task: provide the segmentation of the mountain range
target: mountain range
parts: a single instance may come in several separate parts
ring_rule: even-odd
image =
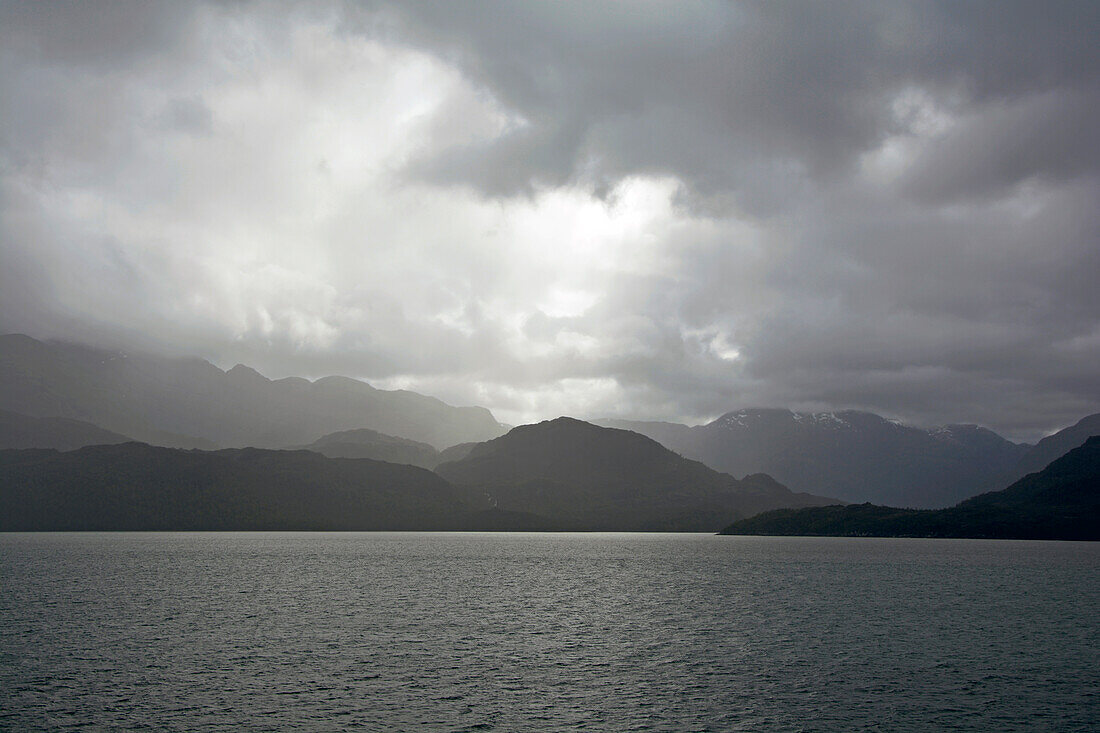
[[[738,480],[680,456],[641,434],[623,430],[606,428],[566,417],[514,428],[505,436],[474,446],[465,458],[439,465],[436,472],[454,484],[483,496],[494,507],[508,511],[523,511],[550,518],[568,527],[608,530],[674,530],[705,531],[710,527],[723,525],[722,517],[751,515],[775,507],[813,506],[834,503],[835,499],[792,492],[769,477],[758,474]]]
[[[49,448],[64,451],[72,450],[90,445],[113,444],[133,441],[130,437],[109,431],[85,421],[56,417],[32,417],[0,409],[0,449]]]
[[[363,458],[331,458],[310,450],[278,451],[251,448],[213,451],[171,449],[138,443],[93,446],[67,452],[52,450],[0,450],[0,530],[405,529],[581,529],[716,531],[732,520],[777,507],[817,506],[833,500],[790,492],[766,476],[753,476],[740,481],[677,455],[644,436],[563,418],[514,429],[502,437],[473,447],[465,458],[440,465],[438,475],[418,467]]]
[[[432,445],[382,433],[368,429],[356,429],[336,432],[324,435],[308,445],[296,447],[301,449],[313,451],[332,458],[365,458],[395,463],[412,465],[431,470],[440,462],[440,453]]]
[[[1084,444],[1091,436],[1100,435],[1100,414],[1093,414],[1082,419],[1077,423],[1042,439],[1020,459],[1014,470],[1014,474],[1018,477],[1039,471],[1071,450]]]
[[[324,435],[312,443],[297,448],[318,452],[329,457],[356,458],[368,458],[396,463],[404,463],[432,470],[439,464],[464,458],[477,443],[471,442],[457,444],[440,451],[427,444],[366,429],[340,431]]]
[[[1015,444],[989,430],[973,425],[952,425],[929,430],[912,427],[867,412],[801,413],[778,409],[755,409],[730,412],[708,424],[692,427],[675,423],[598,420],[596,424],[633,430],[646,435],[689,458],[696,459],[717,470],[736,475],[764,471],[793,490],[829,495],[851,502],[872,501],[919,508],[945,507],[977,493],[1003,486],[1032,446]]]
[[[1005,489],[976,496],[945,510],[911,510],[865,504],[770,511],[735,523],[723,530],[723,534],[934,537],[1024,539],[1100,540],[1100,436],[1094,436],[1039,471],[1026,476]]]
[[[459,528],[470,511],[452,486],[431,472],[411,466],[367,460],[331,459],[311,451],[278,451],[249,448],[208,451],[172,449],[137,443],[85,447],[68,453],[51,450],[0,450],[0,530],[351,530]]]
[[[508,429],[481,407],[453,407],[436,399],[406,391],[385,391],[346,377],[268,379],[243,364],[225,371],[205,361],[124,353],[10,335],[0,337],[0,448],[53,448],[61,450],[133,440],[160,446],[210,450],[225,447],[303,448],[334,458],[367,458],[433,469],[458,461]],[[595,421],[601,426],[635,431],[719,473],[739,477],[766,474],[795,493],[915,508],[940,508],[1006,484],[1039,469],[1100,431],[1100,415],[1092,415],[1034,445],[1012,443],[991,431],[974,425],[952,425],[931,429],[916,428],[866,412],[798,413],[777,408],[733,411],[708,424],[692,427],[671,422]],[[593,475],[612,481],[593,464]]]
[[[207,361],[117,352],[64,343],[39,341],[23,335],[0,336],[0,409],[33,417],[59,417],[84,421],[146,443],[180,448],[253,447],[277,448],[306,444],[329,432],[365,428],[443,448],[462,442],[482,441],[502,435],[506,429],[483,407],[451,407],[440,400],[408,391],[383,391],[356,379],[334,376],[311,381],[296,377],[272,380],[241,364],[225,372]]]

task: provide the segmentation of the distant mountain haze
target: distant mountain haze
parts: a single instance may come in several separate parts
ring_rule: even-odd
[[[367,429],[358,429],[330,433],[307,445],[296,448],[314,451],[332,458],[365,458],[395,463],[412,465],[431,470],[440,462],[440,452],[428,444],[388,435]]]
[[[36,417],[62,417],[83,420],[142,441],[174,447],[256,446],[277,448],[289,445],[303,445],[334,431],[364,428],[429,444],[438,448],[496,437],[505,430],[484,407],[452,407],[437,399],[405,391],[382,391],[358,380],[334,376],[311,381],[300,378],[270,380],[242,364],[226,372],[203,360],[128,354],[57,342],[43,342],[21,335],[0,336],[0,408]]]
[[[748,516],[770,508],[827,504],[836,501],[825,497],[794,493],[767,476],[752,476],[740,481],[680,456],[651,439],[631,431],[607,428],[566,417],[513,429],[505,436],[474,446],[463,459],[438,465],[436,473],[503,510],[530,512],[576,528],[614,530],[681,530],[704,531],[722,526],[722,517]]]
[[[37,448],[67,451],[90,445],[111,444],[130,442],[132,438],[106,430],[85,421],[54,417],[40,418],[0,410],[0,449],[18,449]]]
[[[565,419],[516,429],[503,438],[475,446],[470,455],[441,473],[463,479],[461,487],[416,466],[366,459],[331,458],[309,450],[226,449],[217,451],[182,450],[137,443],[92,446],[66,452],[51,450],[0,450],[0,531],[165,530],[465,530],[619,529],[626,530],[716,530],[733,519],[776,507],[814,506],[831,500],[792,493],[767,476],[753,476],[739,481],[682,458],[641,435]]]
[[[1082,419],[1077,423],[1041,440],[1022,457],[1014,469],[1015,476],[1019,477],[1041,470],[1053,461],[1064,455],[1073,449],[1082,445],[1092,436],[1100,435],[1100,414],[1093,414]]]
[[[466,457],[479,442],[468,442],[454,445],[439,452],[437,465],[448,462],[456,461]]]
[[[1033,446],[1013,444],[991,431],[971,424],[920,430],[867,412],[797,413],[781,409],[738,410],[697,428],[670,422],[599,421],[599,426],[566,417],[509,431],[481,407],[453,407],[433,398],[405,391],[385,391],[348,377],[269,379],[242,364],[225,371],[203,360],[130,354],[9,334],[0,338],[0,448],[50,448],[62,450],[137,440],[166,447],[212,449],[220,446],[306,449],[330,458],[367,459],[432,469],[455,484],[469,512],[490,512],[477,521],[495,526],[667,529],[711,529],[743,516],[774,508],[847,501],[916,508],[939,508],[1008,484],[1026,473],[1040,469],[1100,431],[1100,415],[1092,415]]]
[[[762,471],[793,490],[833,496],[848,502],[872,502],[920,508],[943,507],[1006,483],[1015,465],[1031,446],[1013,444],[989,430],[973,425],[952,425],[930,430],[915,428],[867,412],[797,413],[782,409],[754,409],[731,412],[706,425],[693,427],[672,423],[600,419],[597,424],[634,430],[653,438],[669,448],[718,470],[738,476]]]
[[[723,530],[723,534],[859,536],[891,536],[1028,539],[1100,540],[1100,437],[1090,437],[1085,443],[1051,463],[1040,472],[1029,474],[1004,490],[982,494],[943,510],[908,510],[869,504],[774,511],[736,522]]]

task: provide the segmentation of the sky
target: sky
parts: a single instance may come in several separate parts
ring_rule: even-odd
[[[512,425],[563,415],[700,422],[737,408],[864,409],[919,425],[979,423],[1017,440],[1034,440],[1100,408],[1100,2],[584,2],[193,2],[0,3],[0,330],[124,349],[207,358],[225,369],[241,361],[270,377],[342,374],[488,409]]]

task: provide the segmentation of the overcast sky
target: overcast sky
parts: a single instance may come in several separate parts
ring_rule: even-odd
[[[0,3],[0,331],[250,364],[269,376],[343,374],[492,409],[497,418],[514,424],[563,414],[698,422],[736,408],[864,409],[922,425],[976,421],[1017,439],[1034,439],[1100,408],[1100,2],[854,2],[195,3],[165,2]]]

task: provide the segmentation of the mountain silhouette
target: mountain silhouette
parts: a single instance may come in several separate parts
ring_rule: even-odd
[[[226,372],[203,360],[124,353],[57,342],[43,342],[21,335],[0,336],[0,408],[35,417],[61,417],[82,420],[147,443],[186,448],[242,447],[249,446],[276,448],[309,443],[319,435],[362,427],[440,447],[497,437],[505,430],[484,407],[453,407],[436,399],[411,392],[378,390],[359,380],[336,376],[311,381],[295,377],[271,380],[240,364]]]
[[[307,445],[296,448],[315,451],[331,458],[363,458],[417,466],[431,470],[439,463],[440,453],[431,445],[381,433],[367,429],[357,429],[330,433]]]
[[[641,434],[598,426],[567,417],[515,428],[504,436],[472,447],[464,459],[440,464],[435,472],[468,491],[472,499],[479,497],[501,510],[530,512],[576,528],[618,530],[683,530],[704,531],[721,527],[729,518],[750,515],[774,507],[820,505],[836,501],[828,498],[794,493],[767,476],[752,476],[740,481],[680,456]]]
[[[706,425],[690,427],[673,423],[600,420],[597,424],[634,430],[657,440],[669,448],[720,471],[736,475],[764,472],[794,490],[829,495],[850,502],[870,501],[922,508],[945,507],[975,494],[1004,485],[1013,467],[1029,447],[1013,444],[989,430],[973,425],[951,425],[931,430],[907,426],[867,412],[797,413],[780,409],[756,409],[731,412]]]
[[[310,451],[275,451],[249,448],[214,451],[180,450],[134,443],[85,447],[68,453],[51,450],[0,450],[0,530],[352,530],[465,528],[464,523],[474,512],[447,482],[432,472],[411,466],[361,459],[332,459]]]
[[[1077,423],[1043,439],[1021,457],[1014,471],[1016,477],[1023,476],[1041,470],[1053,461],[1085,443],[1089,437],[1100,434],[1100,413],[1084,417]]]
[[[1100,437],[1090,437],[1084,444],[1054,461],[1040,472],[1029,474],[1004,490],[982,494],[943,510],[908,510],[867,504],[766,512],[735,523],[723,530],[723,534],[938,537],[971,538],[1100,540]]]
[[[0,449],[50,448],[63,451],[72,450],[89,445],[112,444],[130,442],[132,438],[106,430],[85,421],[62,418],[41,418],[0,410]]]

